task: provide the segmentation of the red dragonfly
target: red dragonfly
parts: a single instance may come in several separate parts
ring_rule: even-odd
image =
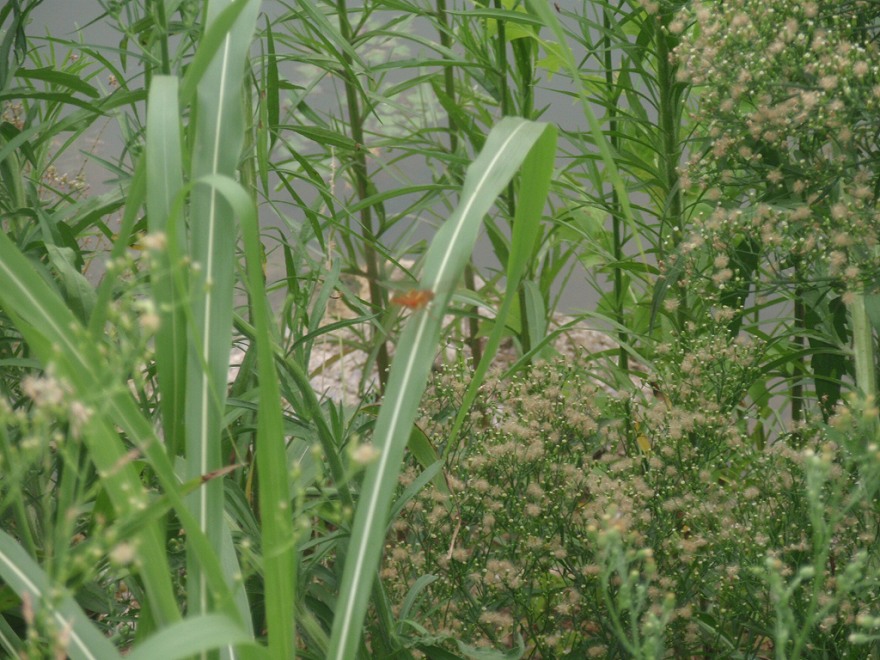
[[[391,298],[392,303],[414,310],[418,310],[424,308],[435,296],[434,292],[429,290],[413,289],[399,293]]]

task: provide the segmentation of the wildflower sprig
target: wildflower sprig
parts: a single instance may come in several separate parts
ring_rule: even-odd
[[[791,257],[820,263],[824,274],[858,287],[877,268],[878,216],[874,198],[879,173],[875,142],[880,95],[880,69],[871,13],[877,9],[856,3],[737,0],[733,2],[697,2],[684,13],[678,25],[693,24],[676,51],[681,78],[701,89],[697,118],[705,127],[705,148],[693,152],[683,180],[719,210],[705,216],[697,231],[708,244],[733,244],[743,236],[760,235],[762,249],[774,258],[780,271],[792,266]]]
[[[801,441],[813,454],[777,443],[766,449],[750,440],[748,424],[739,424],[740,404],[764,347],[730,340],[726,333],[691,331],[657,361],[666,394],[644,400],[600,394],[572,364],[541,365],[526,377],[490,384],[481,414],[474,417],[462,455],[449,465],[445,489],[431,485],[409,503],[388,538],[383,576],[391,594],[401,597],[433,576],[420,595],[421,620],[433,638],[510,650],[521,634],[526,649],[545,657],[607,657],[611,652],[652,659],[672,650],[676,655],[721,653],[723,649],[759,649],[773,633],[759,634],[768,619],[777,623],[776,640],[786,645],[782,628],[811,643],[836,643],[849,633],[861,599],[877,598],[868,567],[871,490],[860,486],[847,449],[830,442],[822,429],[802,429]],[[447,423],[441,409],[454,403],[460,373],[453,369],[438,380],[437,410],[425,410],[424,430],[440,438]],[[630,444],[631,429],[621,421],[628,411],[639,421],[638,430],[651,441],[648,450]],[[801,566],[826,566],[821,581],[786,582]],[[792,592],[769,611],[770,596],[780,589]],[[811,591],[815,584],[835,592],[831,600]],[[418,477],[413,467],[404,475],[403,488]],[[768,572],[767,556],[774,558],[777,573]]]

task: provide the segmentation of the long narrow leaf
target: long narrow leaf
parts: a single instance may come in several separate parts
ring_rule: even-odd
[[[552,176],[556,147],[557,130],[551,126],[544,131],[523,165],[521,175],[522,181],[511,240],[510,256],[507,260],[507,275],[506,292],[481,359],[468,386],[448,437],[444,453],[444,459],[457,445],[457,436],[468,414],[504,336],[506,329],[506,321],[517,298],[521,279],[526,272],[535,252],[541,225],[541,219]]]
[[[117,375],[102,367],[105,362],[86,331],[56,293],[12,243],[4,232],[0,232],[0,280],[5,284],[0,289],[0,307],[9,314],[35,354],[44,365],[53,365],[58,375],[72,386],[74,396],[97,411],[89,417],[82,439],[89,449],[90,457],[102,476],[102,482],[116,507],[122,512],[133,511],[147,496],[136,472],[131,464],[120,463],[128,452],[121,440],[104,418],[107,398],[101,394],[111,387],[122,389],[123,385],[115,382]],[[141,539],[142,551],[153,559],[143,564],[143,574],[146,588],[159,621],[173,621],[180,617],[170,578],[170,570],[164,550],[164,536],[156,524],[145,529]]]
[[[165,660],[175,660],[189,657],[195,654],[226,647],[247,646],[255,647],[255,643],[235,622],[224,616],[218,615],[200,615],[177,623],[164,629],[147,640],[127,656],[128,660],[154,660],[158,658]],[[250,657],[266,657],[265,653],[258,653],[252,648]]]
[[[102,660],[120,657],[111,643],[94,625],[80,608],[72,596],[66,595],[59,598],[55,595],[55,589],[44,572],[28,555],[13,538],[0,530],[0,577],[23,599],[28,598],[35,613],[46,607],[59,630],[66,631],[70,641],[66,649],[72,660]]]
[[[287,456],[284,438],[279,381],[270,334],[270,315],[260,256],[261,248],[256,212],[251,202],[249,213],[241,215],[241,225],[247,260],[247,268],[259,367],[260,399],[256,447],[256,456],[259,475],[264,581],[267,606],[266,611],[270,653],[276,660],[285,660],[296,657],[293,643],[296,548],[289,497]]]
[[[199,48],[193,60],[188,66],[180,86],[180,103],[183,107],[189,104],[215,59],[218,51],[228,45],[227,38],[230,31],[239,19],[240,15],[245,8],[252,4],[252,0],[236,0],[232,2],[227,1],[227,5],[220,13],[216,12],[217,2],[213,3],[205,31],[199,43]]]
[[[172,269],[180,267],[170,261],[168,250],[160,242],[152,251],[153,265],[151,281],[153,295],[160,321],[155,341],[158,389],[167,450],[170,456],[176,456],[183,445],[186,366],[186,329],[182,294],[174,284]],[[178,78],[169,76],[155,76],[149,91],[146,144],[147,174],[147,205],[149,230],[158,240],[168,229],[168,220],[175,200],[183,183],[182,144],[178,98]],[[178,245],[183,243],[183,223],[175,223],[175,240]]]
[[[231,208],[214,186],[199,186],[192,193],[189,256],[194,267],[189,292],[191,301],[192,341],[188,354],[186,389],[186,434],[187,477],[192,478],[221,468],[221,422],[224,411],[231,339],[236,229]],[[250,0],[238,15],[213,57],[197,87],[195,138],[192,159],[192,175],[194,180],[211,175],[235,176],[245,128],[241,98],[246,61],[259,7],[258,0]],[[222,481],[216,480],[208,483],[191,497],[192,511],[219,556],[221,549],[223,493]],[[189,607],[191,611],[205,613],[211,610],[207,581],[195,556],[191,552],[188,556]],[[214,22],[228,15],[222,11],[231,3],[227,0],[212,0],[208,3],[206,23],[210,32]]]
[[[395,490],[403,453],[432,365],[440,334],[444,310],[472,252],[483,218],[547,128],[545,125],[514,118],[505,118],[492,130],[481,153],[468,169],[458,209],[438,232],[426,257],[423,286],[436,294],[425,310],[414,313],[401,336],[375,431],[375,444],[380,453],[377,461],[368,467],[354,520],[333,626],[328,657],[337,660],[354,658],[383,544],[387,513]]]

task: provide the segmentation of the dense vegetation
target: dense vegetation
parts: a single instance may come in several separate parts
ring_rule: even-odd
[[[873,0],[474,0],[272,0],[94,0],[82,9],[113,36],[114,47],[91,45],[80,30],[44,37],[31,20],[52,2],[12,0],[0,8],[0,642],[9,656],[93,658],[264,657],[281,658],[880,658],[880,437],[876,391],[880,321],[880,4]],[[612,348],[560,353],[558,338],[585,324],[602,332]],[[330,396],[319,383],[333,369],[360,373],[354,396]],[[560,310],[561,294],[594,290],[588,310]],[[491,255],[473,258],[478,240]]]

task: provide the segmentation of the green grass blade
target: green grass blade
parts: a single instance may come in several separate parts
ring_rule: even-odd
[[[853,302],[849,305],[853,328],[853,350],[855,365],[855,382],[858,389],[870,400],[876,400],[877,385],[876,381],[875,362],[871,325],[867,310],[868,306],[864,292],[860,291],[853,295]]]
[[[294,642],[294,608],[296,547],[289,496],[287,459],[281,405],[281,397],[270,330],[270,314],[263,276],[258,221],[253,203],[242,190],[249,205],[241,210],[240,221],[245,248],[250,298],[257,349],[260,395],[256,449],[262,530],[263,565],[269,650],[271,657],[282,660],[295,657]]]
[[[146,493],[131,463],[118,466],[128,452],[118,435],[104,418],[108,387],[120,390],[125,386],[117,381],[119,375],[108,372],[100,366],[106,363],[90,336],[55,292],[4,233],[0,231],[0,280],[5,283],[0,289],[0,306],[13,320],[35,354],[44,365],[54,365],[58,375],[73,387],[73,395],[96,412],[89,417],[83,437],[91,458],[102,477],[102,482],[117,509],[123,513],[133,511],[146,499]],[[180,616],[170,578],[170,570],[164,550],[164,537],[157,525],[145,529],[140,541],[143,553],[153,559],[143,564],[142,574],[159,622],[175,621]]]
[[[236,0],[228,3],[224,9],[217,14],[216,10],[218,3],[214,2],[209,11],[209,18],[207,22],[207,28],[201,38],[198,51],[188,67],[180,85],[180,106],[186,106],[191,102],[219,50],[227,46],[227,36],[246,7],[253,4],[253,0]]]
[[[68,630],[69,640],[67,651],[72,660],[101,660],[121,657],[111,643],[93,624],[70,595],[56,598],[56,588],[51,585],[49,579],[39,566],[19,545],[14,538],[0,530],[0,576],[22,599],[29,598],[35,613],[47,606],[59,630]]]
[[[76,75],[64,72],[51,67],[44,67],[37,69],[19,69],[16,73],[16,77],[33,80],[38,80],[46,82],[58,87],[66,87],[72,92],[79,92],[91,98],[96,99],[100,97],[99,91]]]
[[[138,447],[149,461],[166,496],[173,507],[186,533],[188,551],[198,563],[206,581],[211,602],[230,617],[241,621],[245,631],[251,631],[249,606],[240,589],[241,585],[229,585],[226,577],[238,574],[239,570],[225,521],[218,534],[220,546],[219,551],[202,531],[196,518],[184,504],[183,496],[193,491],[193,483],[198,488],[204,488],[205,475],[198,475],[180,484],[171,465],[171,459],[153,432],[150,422],[141,414],[127,390],[113,393],[108,404],[109,417],[138,443]],[[174,234],[174,226],[181,222],[182,208],[191,188],[198,185],[210,186],[224,198],[238,217],[255,214],[250,199],[236,182],[229,177],[211,175],[190,184],[178,193],[169,216],[169,231]],[[169,241],[170,259],[179,261],[181,257],[179,248],[174,241]],[[183,273],[174,273],[179,284]],[[220,482],[221,478],[209,480]]]
[[[171,262],[168,250],[158,245],[152,252],[153,264],[151,282],[153,297],[161,321],[155,338],[155,348],[160,406],[167,450],[170,456],[176,456],[184,443],[184,420],[186,368],[186,330],[184,310],[184,295],[175,285],[172,270],[179,267]],[[152,81],[148,101],[146,144],[147,182],[147,215],[150,233],[158,237],[167,231],[174,202],[183,184],[182,142],[178,101],[178,81],[177,77],[155,76]],[[176,245],[183,245],[183,223],[173,223]]]
[[[523,164],[521,174],[520,196],[513,225],[510,253],[507,263],[507,281],[505,295],[485,347],[482,359],[477,367],[465,393],[460,407],[448,436],[444,454],[445,458],[457,445],[457,437],[475,399],[485,376],[504,337],[507,319],[514,303],[517,299],[520,282],[533,258],[538,242],[542,215],[552,176],[556,149],[557,130],[550,125],[541,135]]]
[[[576,86],[576,91],[594,143],[599,150],[603,163],[607,169],[607,175],[618,196],[624,218],[632,232],[643,262],[647,262],[638,227],[633,214],[626,185],[620,174],[615,158],[608,140],[594,111],[584,85],[576,83],[582,80],[580,70],[569,45],[564,29],[555,13],[546,0],[526,0],[527,9],[541,19],[554,35],[558,42],[552,50],[561,57],[564,66]]]
[[[425,388],[439,339],[444,311],[470,257],[483,219],[534,146],[547,129],[545,125],[514,118],[505,118],[492,130],[481,153],[468,169],[457,210],[438,232],[426,256],[423,286],[436,294],[425,309],[414,313],[401,336],[374,434],[376,448],[380,451],[379,459],[368,467],[355,516],[333,626],[328,657],[337,660],[345,660],[355,657],[361,630],[384,541],[386,518],[396,485],[403,453]]]
[[[279,74],[278,59],[275,46],[274,33],[267,16],[266,18],[266,46],[267,50],[266,59],[265,88],[266,98],[264,102],[267,109],[266,116],[267,124],[265,128],[269,133],[270,140],[269,147],[273,149],[278,138],[277,127],[280,121],[281,112],[280,107],[280,96],[279,92],[281,81]]]
[[[212,650],[231,647],[246,646],[256,647],[256,643],[233,620],[221,615],[200,615],[177,623],[164,629],[136,647],[127,657],[130,660],[153,660],[157,658],[164,660],[175,660]],[[251,648],[251,657],[269,657],[264,653],[255,653],[256,648]]]
[[[215,186],[198,186],[192,191],[189,256],[194,267],[189,289],[191,303],[192,341],[188,353],[186,391],[186,450],[188,479],[222,468],[221,436],[231,340],[236,229],[231,208]],[[234,176],[238,165],[245,128],[241,96],[246,62],[259,8],[258,0],[250,0],[237,16],[197,85],[192,170],[193,180],[216,175]],[[191,509],[218,556],[221,548],[223,489],[222,480],[212,480],[190,498]],[[207,581],[194,554],[188,554],[189,607],[191,612],[208,613],[211,609]],[[229,3],[222,0],[208,2],[206,24],[210,33],[215,21],[228,16],[223,11]]]
[[[3,616],[0,616],[0,649],[5,650],[8,657],[25,657],[25,652],[24,644],[22,641]]]

